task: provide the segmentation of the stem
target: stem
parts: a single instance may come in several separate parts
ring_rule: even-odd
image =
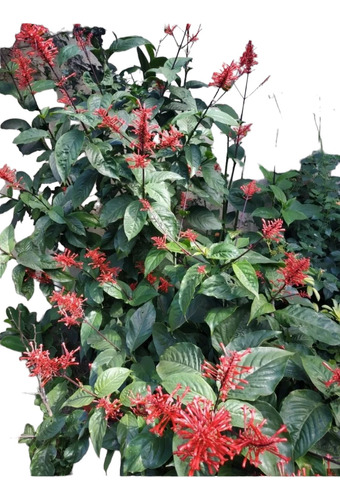
[[[218,100],[215,101],[217,95],[220,89],[221,88],[218,88],[214,96],[206,108],[203,112],[195,126],[188,136],[186,143],[188,144],[190,141],[194,133],[203,120],[207,113],[210,108],[215,104],[223,97],[226,92],[225,90],[221,96],[220,96]]]
[[[89,320],[84,319],[84,323],[89,325],[100,337],[111,345],[116,351],[120,352],[121,350],[111,341],[104,335],[93,325],[88,321]]]

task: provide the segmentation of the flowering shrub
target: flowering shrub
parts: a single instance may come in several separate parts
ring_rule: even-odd
[[[20,172],[5,164],[0,170],[5,185],[1,195],[1,213],[13,210],[13,222],[0,233],[0,273],[14,259],[13,280],[17,293],[29,300],[38,285],[46,298],[47,310],[41,319],[23,305],[7,308],[7,330],[0,335],[2,346],[19,351],[30,376],[37,377],[37,397],[43,420],[36,430],[28,423],[20,440],[29,446],[32,475],[64,475],[85,455],[91,442],[96,453],[106,452],[104,467],[108,468],[114,452],[120,450],[122,475],[335,475],[340,458],[340,422],[338,348],[340,341],[340,327],[332,317],[317,311],[313,302],[316,293],[310,257],[297,254],[286,243],[287,219],[265,213],[264,194],[269,189],[252,180],[234,180],[235,169],[244,167],[243,141],[251,127],[243,119],[250,77],[258,60],[251,41],[238,61],[223,63],[208,85],[188,78],[191,67],[190,51],[201,30],[166,26],[163,35],[173,39],[175,57],[163,57],[147,39],[139,36],[116,38],[106,50],[103,46],[104,29],[75,26],[72,33],[59,33],[52,37],[44,26],[23,24],[12,49],[3,58],[1,93],[15,97],[21,106],[35,114],[32,122],[14,118],[1,123],[2,128],[19,130],[14,142],[25,156],[39,151],[36,173]],[[213,147],[213,125],[225,134],[228,147],[225,167],[218,166]],[[119,72],[113,64],[115,53],[136,48],[139,64]],[[240,115],[222,101],[234,87],[243,88]],[[55,89],[60,105],[39,109],[39,92]],[[15,229],[27,215],[35,226],[31,235],[18,242]],[[195,96],[197,89],[214,86],[209,104]],[[250,211],[259,223],[258,230],[250,231],[245,218]]]

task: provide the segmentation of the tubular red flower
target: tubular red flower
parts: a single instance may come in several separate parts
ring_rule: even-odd
[[[240,446],[240,450],[246,448],[248,449],[242,464],[243,468],[246,466],[247,460],[257,468],[261,463],[259,456],[265,452],[269,452],[275,455],[284,462],[289,462],[290,458],[286,457],[285,455],[281,454],[277,446],[277,443],[286,442],[287,438],[278,437],[280,433],[287,432],[286,426],[282,425],[272,436],[268,436],[262,433],[262,428],[266,423],[266,418],[260,424],[255,424],[255,410],[245,406],[243,407],[244,417],[244,430],[239,431],[239,436],[234,445]],[[251,413],[249,418],[247,421],[247,412]]]
[[[167,249],[166,245],[167,241],[165,234],[161,237],[156,237],[158,236],[152,237],[150,239],[154,241],[153,246],[154,246],[158,249]]]
[[[92,263],[88,264],[93,268],[100,268],[102,265],[106,260],[106,256],[103,252],[99,251],[99,247],[96,248],[92,250],[88,249],[87,250],[84,256],[84,257],[92,260]]]
[[[187,239],[192,242],[195,242],[198,236],[198,234],[193,231],[194,230],[188,229],[185,231],[180,232],[180,238],[184,238]]]
[[[189,476],[193,476],[195,472],[200,470],[201,464],[205,464],[208,468],[210,474],[217,472],[220,466],[224,464],[229,458],[233,458],[237,451],[234,446],[234,440],[230,437],[222,433],[232,429],[231,420],[231,416],[228,410],[224,408],[214,411],[212,402],[202,397],[195,397],[186,407],[174,417],[174,432],[186,442],[178,447],[174,454],[180,457],[181,460],[190,459],[189,466]]]
[[[165,293],[168,293],[169,287],[173,287],[173,285],[165,279],[162,277],[160,277],[159,282],[158,291]]]
[[[105,419],[114,421],[117,420],[123,415],[120,409],[121,409],[122,405],[118,398],[111,402],[109,396],[106,397],[100,398],[96,403],[96,408],[103,408],[105,412]]]
[[[176,151],[177,147],[178,148],[184,147],[183,146],[179,139],[184,136],[183,135],[183,134],[177,130],[171,124],[169,130],[170,131],[165,130],[159,133],[160,139],[158,146],[161,149],[171,148],[173,150],[171,151]]]
[[[80,347],[69,352],[63,342],[62,346],[64,353],[61,357],[51,358],[48,350],[43,350],[43,346],[41,344],[38,349],[32,341],[30,343],[31,350],[24,352],[20,359],[26,361],[26,365],[30,372],[30,376],[37,376],[39,379],[42,386],[43,386],[53,378],[62,374],[61,372],[66,370],[70,366],[79,364],[76,360],[74,354],[81,349]]]
[[[145,199],[139,199],[139,200],[142,205],[142,209],[141,207],[140,211],[149,211],[151,209],[151,205],[149,201]]]
[[[21,50],[15,48],[12,55],[12,61],[19,66],[14,73],[14,77],[18,82],[18,86],[20,90],[24,90],[28,88],[34,80],[32,75],[35,73],[35,69],[31,65],[31,59],[23,54]]]
[[[78,47],[83,50],[86,50],[86,47],[91,45],[91,40],[93,35],[91,31],[86,35],[85,36],[85,31],[81,26],[80,24],[74,24],[73,32],[73,36],[75,37]]]
[[[44,26],[27,23],[21,24],[21,29],[20,33],[16,35],[16,42],[22,41],[29,44],[34,50],[29,53],[32,55],[38,55],[43,61],[47,62],[50,66],[54,66],[54,60],[58,54],[58,50],[53,41],[52,38],[44,39],[44,35],[48,34],[48,30]]]
[[[219,382],[220,386],[219,394],[221,401],[225,401],[227,398],[230,390],[241,389],[245,388],[241,384],[248,384],[247,380],[241,378],[241,374],[251,372],[252,367],[239,364],[242,358],[251,351],[250,347],[242,352],[232,351],[228,351],[223,344],[219,344],[225,353],[219,358],[219,363],[215,366],[211,363],[205,360],[202,366],[202,372],[203,376],[210,378]]]
[[[70,249],[65,249],[63,253],[59,254],[56,254],[53,258],[54,260],[63,266],[61,271],[65,271],[67,266],[68,267],[72,267],[72,266],[80,269],[83,267],[83,263],[81,262],[74,260],[80,256],[76,253],[72,253]]]
[[[59,321],[64,323],[68,326],[79,325],[81,320],[84,316],[83,305],[86,299],[83,299],[82,296],[78,297],[75,292],[70,292],[64,293],[64,288],[59,292],[54,291],[50,298],[51,302],[56,302],[56,305],[53,307],[59,307],[59,313],[62,317]]]
[[[328,387],[333,384],[335,384],[340,385],[340,368],[334,368],[334,369],[325,362],[321,363],[334,374],[333,375],[328,381],[324,382],[326,386],[327,387]]]
[[[125,160],[129,163],[128,167],[131,169],[140,168],[144,169],[149,165],[150,161],[148,155],[144,155],[136,153],[131,153],[133,154]]]
[[[173,424],[174,420],[181,410],[182,402],[183,399],[190,389],[186,387],[181,396],[175,396],[181,387],[179,383],[174,390],[169,394],[163,394],[163,390],[161,386],[157,387],[154,394],[152,394],[150,385],[147,388],[147,395],[143,397],[139,394],[130,397],[132,410],[136,415],[144,417],[147,424],[154,423],[156,419],[158,423],[150,429],[150,431],[160,436],[162,436],[168,423]]]
[[[284,252],[287,258],[284,262],[286,267],[278,269],[278,273],[283,275],[283,278],[277,281],[282,282],[287,286],[299,286],[304,285],[304,281],[306,277],[304,273],[308,271],[310,266],[310,258],[298,258],[298,256],[292,252]]]
[[[121,128],[124,124],[125,122],[121,119],[116,116],[116,115],[111,116],[110,117],[108,113],[112,106],[108,106],[110,107],[106,110],[103,108],[95,109],[94,114],[101,117],[102,118],[102,122],[98,125],[98,128],[108,128],[113,132],[120,134],[121,132]]]
[[[248,199],[247,200],[252,198],[253,195],[258,192],[261,192],[261,188],[257,187],[255,179],[247,184],[240,186],[240,188],[244,193],[244,198]]]
[[[206,265],[200,265],[202,266],[198,266],[197,271],[200,274],[205,274],[206,272]]]
[[[215,86],[222,89],[226,91],[230,90],[234,82],[238,79],[239,75],[239,65],[233,61],[230,65],[223,63],[221,72],[214,72],[212,76],[212,82],[208,86]]]
[[[154,150],[155,144],[153,141],[154,134],[152,130],[159,127],[156,125],[152,125],[148,122],[151,120],[153,110],[155,109],[155,106],[151,108],[147,108],[138,101],[139,109],[135,109],[133,112],[136,118],[132,123],[132,131],[136,134],[137,138],[136,143],[132,142],[132,146],[136,148],[137,152],[140,156],[144,156],[146,152],[151,152]]]
[[[51,284],[52,282],[51,278],[49,276],[46,272],[42,271],[36,271],[32,269],[26,267],[25,272],[26,277],[25,277],[24,281],[26,281],[30,278],[34,279],[37,281],[42,284]]]
[[[177,26],[178,25],[175,25],[171,28],[169,24],[164,27],[164,33],[168,34],[169,35],[173,36],[174,31]]]
[[[16,171],[15,169],[11,169],[6,163],[1,169],[0,167],[0,179],[1,179],[5,180],[7,184],[5,185],[8,187],[12,187],[13,189],[17,189],[21,190],[26,188],[20,183],[21,179],[20,178],[17,182],[16,177]]]
[[[268,222],[264,219],[262,219],[262,234],[265,239],[271,240],[277,242],[278,242],[284,237],[282,233],[286,230],[282,227],[283,223],[283,219],[275,219],[272,221],[268,221]]]
[[[242,74],[245,73],[249,74],[251,72],[254,65],[255,65],[259,63],[255,60],[257,56],[258,55],[254,52],[254,48],[252,42],[253,41],[249,41],[244,52],[241,57],[239,62],[240,70]]]
[[[240,143],[246,136],[249,132],[252,125],[253,124],[244,124],[246,125],[241,125],[237,127],[233,127],[233,129],[236,134],[235,142],[238,143]]]

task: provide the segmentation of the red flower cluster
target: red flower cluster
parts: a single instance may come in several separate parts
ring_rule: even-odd
[[[21,24],[21,29],[20,33],[16,35],[16,41],[19,42],[21,41],[30,45],[33,49],[33,51],[29,52],[29,55],[38,55],[43,61],[48,63],[50,66],[54,66],[54,60],[58,54],[58,50],[53,41],[52,38],[45,39],[44,36],[48,33],[48,29],[43,26],[27,23]]]
[[[149,211],[151,209],[151,205],[149,201],[146,199],[139,199],[139,200],[142,205],[142,209],[141,207],[140,211]]]
[[[150,151],[152,152],[156,144],[152,141],[155,134],[151,131],[159,126],[155,125],[150,125],[149,121],[151,120],[153,109],[154,111],[155,107],[147,108],[138,101],[139,109],[135,109],[132,113],[136,116],[132,123],[132,130],[135,135],[136,133],[137,142],[133,144],[139,154],[143,155]]]
[[[189,388],[184,391],[181,396],[175,396],[181,387],[179,384],[170,394],[163,394],[163,390],[161,386],[158,386],[154,394],[152,394],[150,385],[147,388],[147,396],[142,396],[138,393],[134,398],[133,394],[130,398],[132,410],[136,415],[141,416],[145,419],[147,424],[154,423],[156,419],[159,422],[149,430],[160,436],[162,436],[169,421],[173,426],[174,419],[181,410],[182,400],[188,392]]]
[[[220,344],[224,354],[219,358],[219,362],[216,366],[205,360],[202,366],[202,374],[206,377],[218,381],[220,384],[219,394],[221,401],[225,401],[227,398],[230,390],[243,389],[241,384],[248,384],[247,380],[241,378],[241,374],[251,372],[252,367],[239,364],[242,358],[251,351],[250,347],[242,352],[232,351],[228,351],[223,344]]]
[[[233,127],[233,129],[236,134],[235,142],[238,143],[240,143],[246,136],[250,130],[252,124],[247,124],[243,125],[239,125],[238,127]]]
[[[6,187],[10,188],[11,186],[13,189],[17,189],[21,190],[26,188],[20,183],[20,178],[18,182],[16,179],[16,171],[15,169],[11,169],[6,163],[1,169],[0,167],[0,179],[2,179],[6,181]]]
[[[154,246],[158,249],[167,249],[166,245],[167,241],[167,239],[165,235],[161,236],[163,237],[156,237],[158,236],[152,237],[150,239],[154,241],[153,246]]]
[[[287,427],[283,425],[271,436],[264,435],[261,429],[267,422],[265,418],[260,424],[255,424],[255,411],[245,406],[243,407],[244,415],[244,430],[239,431],[239,436],[236,442],[241,449],[248,448],[248,450],[243,461],[242,466],[245,467],[247,460],[257,468],[261,463],[259,456],[265,452],[269,452],[277,456],[284,462],[288,462],[290,459],[280,453],[276,443],[287,442],[287,438],[277,437],[283,432],[287,432]],[[247,411],[250,411],[250,417],[247,421]]]
[[[35,73],[34,69],[31,65],[31,59],[25,56],[22,51],[18,49],[14,49],[12,56],[12,62],[18,65],[18,67],[15,71],[14,76],[18,83],[19,90],[25,90],[30,86],[33,81],[33,73]]]
[[[160,277],[159,280],[158,290],[159,292],[168,293],[169,288],[174,286],[171,283],[164,278],[162,277]]]
[[[75,292],[68,292],[64,293],[64,288],[59,292],[54,291],[50,298],[51,302],[56,302],[56,305],[53,307],[59,307],[59,314],[63,317],[58,321],[65,323],[69,327],[75,325],[80,325],[80,319],[84,317],[83,304],[86,299],[83,299],[82,296],[78,297]]]
[[[292,252],[284,252],[287,258],[284,262],[286,267],[280,268],[277,272],[283,275],[283,277],[277,281],[283,282],[287,286],[299,286],[304,285],[304,281],[306,277],[305,273],[309,270],[310,264],[310,259],[305,257],[301,258],[298,258],[297,255]]]
[[[168,34],[169,35],[173,36],[174,31],[177,26],[178,25],[175,25],[171,28],[169,24],[164,27],[164,33]]]
[[[105,412],[105,419],[114,421],[119,419],[122,415],[122,413],[120,409],[122,405],[120,401],[117,399],[111,402],[109,396],[107,396],[99,399],[96,404],[96,408],[103,408]]]
[[[111,108],[112,108],[112,104],[107,110],[103,108],[95,109],[94,114],[102,118],[102,122],[98,125],[98,128],[108,128],[113,132],[117,133],[121,133],[121,128],[124,124],[125,122],[121,119],[116,116],[117,115],[111,116],[110,117],[108,113]]]
[[[177,130],[171,124],[169,130],[169,131],[165,130],[159,133],[160,139],[160,141],[158,147],[163,149],[170,148],[174,151],[178,148],[184,147],[183,146],[179,139],[184,136],[183,135],[183,134]]]
[[[240,68],[240,72],[241,74],[245,73],[249,74],[252,70],[252,67],[259,63],[255,60],[257,56],[258,55],[254,52],[254,48],[253,45],[251,41],[249,41],[244,52],[241,57],[239,63]]]
[[[49,276],[46,272],[42,271],[38,271],[28,268],[25,269],[25,274],[26,276],[24,281],[26,281],[30,278],[34,279],[37,281],[42,284],[51,284],[52,282],[51,278]]]
[[[214,86],[220,88],[225,91],[229,91],[233,84],[239,77],[239,64],[233,61],[230,65],[223,63],[221,72],[214,72],[212,76],[212,82],[208,86]]]
[[[328,387],[335,383],[335,384],[340,385],[340,368],[336,368],[334,369],[325,362],[321,363],[334,374],[333,375],[327,382],[324,382],[327,388]]]
[[[85,50],[87,46],[91,46],[91,40],[93,35],[91,31],[86,35],[85,36],[84,29],[80,27],[82,26],[79,24],[74,24],[73,32],[73,36],[75,37],[77,44],[80,49]]]
[[[56,254],[53,258],[56,262],[62,265],[62,271],[66,271],[66,267],[73,267],[71,266],[81,269],[84,263],[74,260],[80,256],[76,253],[72,253],[70,249],[65,249],[63,253],[59,254]]]
[[[272,221],[268,221],[268,222],[264,219],[262,219],[262,234],[265,239],[271,240],[277,242],[278,242],[283,238],[283,234],[282,233],[286,230],[282,227],[283,223],[283,219],[276,219]]]
[[[258,192],[261,192],[261,188],[257,187],[255,179],[247,184],[240,186],[240,188],[243,192],[244,194],[244,198],[248,199],[247,200],[252,198],[253,195]]]
[[[88,249],[84,256],[84,257],[92,260],[92,263],[89,264],[93,269],[98,268],[100,273],[97,279],[100,283],[110,283],[114,284],[118,281],[116,279],[121,269],[118,267],[111,267],[107,261],[106,256],[103,252],[99,251],[98,247],[92,250]]]
[[[20,359],[26,361],[26,365],[30,372],[30,376],[37,376],[39,379],[42,387],[54,377],[62,375],[62,372],[66,370],[70,366],[79,364],[75,359],[74,353],[80,350],[80,347],[69,352],[64,343],[61,344],[64,351],[64,353],[61,357],[50,358],[50,354],[48,350],[43,351],[43,347],[41,344],[38,349],[32,342],[30,342],[31,351],[24,352]]]
[[[180,238],[184,238],[187,239],[192,242],[195,242],[198,236],[198,234],[193,231],[194,230],[188,229],[185,231],[180,232]]]
[[[189,466],[189,476],[193,476],[195,471],[199,471],[202,463],[206,464],[210,474],[217,472],[220,466],[237,453],[237,448],[235,448],[233,439],[222,433],[232,429],[230,412],[224,408],[214,411],[212,402],[202,397],[196,397],[187,405],[185,409],[177,414],[174,419],[174,432],[187,441],[178,447],[174,454],[179,456],[183,460],[190,459]]]

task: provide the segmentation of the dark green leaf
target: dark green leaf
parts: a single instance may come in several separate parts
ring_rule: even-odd
[[[167,348],[164,353],[160,357],[160,361],[156,368],[158,375],[163,379],[169,378],[172,374],[179,374],[180,376],[184,373],[192,373],[201,376],[201,366],[204,360],[204,357],[200,348],[189,342],[181,342]]]
[[[100,456],[100,452],[102,447],[103,440],[106,432],[107,422],[104,416],[104,412],[103,408],[98,408],[100,409],[95,409],[89,420],[89,431],[92,444],[95,451],[98,457]]]
[[[82,150],[84,141],[84,134],[81,130],[73,129],[64,134],[58,139],[56,144],[55,149],[56,166],[62,182],[65,182],[71,171],[71,167],[75,162],[80,154]]]
[[[127,206],[125,211],[123,223],[125,233],[128,240],[129,241],[139,234],[143,228],[145,224],[147,217],[147,211],[141,211],[142,206],[139,200],[134,200]]]
[[[41,139],[49,136],[49,134],[47,131],[39,129],[29,128],[31,129],[25,130],[18,135],[13,141],[14,144],[29,144],[37,141]]]
[[[152,328],[155,322],[156,318],[156,311],[152,303],[153,302],[147,302],[134,312],[130,318],[127,325],[126,343],[131,352],[135,351],[142,344],[151,336],[152,332]]]
[[[118,390],[125,381],[130,374],[130,370],[126,368],[120,367],[114,367],[106,370],[99,375],[94,386],[94,390],[98,397],[103,397],[111,395],[114,392]]]

